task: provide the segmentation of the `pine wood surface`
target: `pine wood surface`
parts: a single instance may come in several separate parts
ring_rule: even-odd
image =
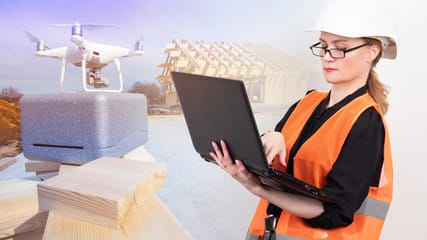
[[[147,151],[143,145],[140,146],[128,153],[123,156],[122,158],[126,159],[142,161],[155,162],[156,162],[155,158],[153,157],[151,153]]]
[[[146,199],[143,204],[134,204],[128,216],[117,229],[111,228],[86,221],[68,217],[61,214],[50,212],[43,238],[45,240],[54,240],[58,239],[67,240],[124,240],[157,239],[161,240],[165,239],[184,240],[192,239],[190,234],[184,229],[170,212],[156,196]]]
[[[0,182],[0,238],[10,237],[17,234],[22,234],[44,228],[47,218],[47,212],[43,211],[39,211],[36,187],[37,183],[36,181],[20,179],[9,180]]]
[[[163,164],[107,157],[103,157],[76,168],[71,169],[45,181],[38,184],[37,188],[40,208],[51,212],[105,226],[114,228],[118,228],[125,218],[129,209],[133,203],[143,203],[145,199],[150,197],[164,184],[166,176],[165,164]]]

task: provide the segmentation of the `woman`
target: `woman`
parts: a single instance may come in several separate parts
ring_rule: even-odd
[[[275,239],[270,237],[275,236],[279,239],[378,239],[392,198],[393,178],[389,138],[383,115],[387,111],[386,88],[378,79],[373,69],[381,57],[394,59],[396,55],[396,44],[391,34],[382,32],[384,27],[370,25],[360,33],[360,22],[340,22],[341,28],[337,24],[336,18],[326,17],[347,8],[337,1],[325,8],[314,29],[320,32],[319,41],[310,47],[314,55],[321,58],[324,77],[331,86],[330,93],[310,92],[302,99],[291,107],[273,131],[263,134],[262,139],[268,161],[276,168],[285,171],[306,182],[334,195],[339,200],[335,203],[327,203],[314,199],[284,191],[278,191],[262,185],[256,177],[247,171],[241,161],[237,160],[233,162],[228,153],[226,145],[222,140],[220,146],[212,142],[214,151],[211,155],[221,167],[251,192],[261,198],[248,232],[247,239]],[[347,11],[345,18],[350,18]]]

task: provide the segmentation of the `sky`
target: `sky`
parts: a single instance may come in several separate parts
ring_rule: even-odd
[[[60,61],[55,59],[35,57],[35,45],[29,41],[24,33],[24,29],[43,40],[51,48],[66,46],[70,45],[70,28],[51,27],[49,24],[78,22],[83,23],[114,24],[120,27],[101,29],[94,31],[84,31],[84,38],[90,41],[124,47],[132,48],[136,40],[143,36],[145,56],[122,59],[121,64],[125,86],[128,87],[136,81],[153,81],[163,70],[156,66],[165,61],[167,55],[161,52],[166,44],[174,39],[216,41],[269,44],[304,58],[310,55],[308,47],[318,36],[303,31],[314,23],[317,13],[324,3],[324,0],[269,0],[265,1],[251,0],[224,0],[212,1],[184,0],[180,1],[164,0],[124,1],[90,1],[76,0],[71,2],[62,0],[1,0],[0,5],[0,30],[2,34],[0,41],[0,87],[14,86],[24,93],[59,92]],[[75,88],[81,86],[80,70],[72,66],[68,67],[65,80],[65,88]],[[105,73],[115,79],[115,71],[112,65],[105,69]]]

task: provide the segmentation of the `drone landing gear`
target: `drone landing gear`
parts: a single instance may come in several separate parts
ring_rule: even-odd
[[[100,71],[98,70],[91,70],[87,72],[87,79],[86,77],[87,84],[92,86],[95,88],[105,88],[109,86],[109,81],[107,78],[103,77],[100,76]]]

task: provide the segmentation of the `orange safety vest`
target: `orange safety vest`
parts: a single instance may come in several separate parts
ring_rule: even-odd
[[[353,222],[348,226],[331,229],[313,228],[306,224],[303,219],[283,210],[276,227],[276,240],[322,239],[369,240],[379,238],[386,215],[392,199],[393,179],[393,172],[389,136],[382,112],[374,100],[367,93],[358,97],[339,110],[332,116],[303,144],[294,157],[294,173],[295,177],[322,189],[326,184],[326,176],[332,168],[354,123],[367,108],[373,106],[382,117],[385,129],[384,152],[384,159],[379,187],[370,187],[368,195],[359,209],[355,214]],[[291,149],[301,132],[303,127],[320,102],[326,98],[327,94],[313,91],[299,102],[283,127],[282,132],[286,143],[287,161]],[[264,233],[264,220],[267,216],[266,211],[268,204],[267,200],[261,199],[251,223],[246,240],[259,240]],[[283,166],[273,166],[285,171]]]

